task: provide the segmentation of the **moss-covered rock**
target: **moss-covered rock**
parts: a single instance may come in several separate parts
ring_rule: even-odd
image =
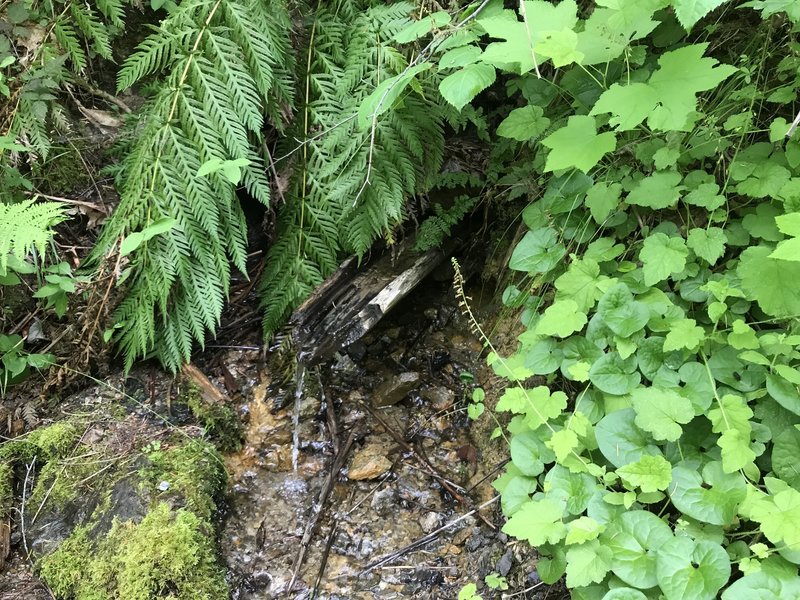
[[[243,432],[241,423],[234,410],[225,404],[210,401],[203,396],[195,384],[190,383],[186,386],[186,390],[179,400],[185,402],[188,407],[220,449],[225,452],[239,451],[243,438]]]
[[[229,597],[223,573],[217,561],[213,540],[208,522],[186,509],[172,510],[167,503],[158,502],[139,523],[116,521],[104,539],[93,539],[89,527],[78,528],[56,551],[40,560],[40,574],[59,598],[74,598],[78,600],[148,600],[154,598],[220,600]]]
[[[91,421],[88,417],[62,421],[41,429],[14,443],[0,464],[0,510],[5,497],[10,504],[12,464],[29,464],[33,456],[40,468],[26,508],[26,534],[40,574],[59,600],[91,600],[169,598],[176,600],[228,598],[224,572],[217,561],[214,518],[228,479],[222,458],[211,443],[191,437],[186,431],[174,428],[168,430],[158,424],[143,424],[140,419],[104,420],[91,426],[97,434],[81,440]]]

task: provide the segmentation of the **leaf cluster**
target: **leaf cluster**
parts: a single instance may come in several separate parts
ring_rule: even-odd
[[[798,269],[800,142],[786,135],[793,112],[797,45],[774,41],[796,38],[798,16],[791,10],[717,46],[713,27],[698,40],[699,21],[723,2],[616,2],[580,14],[571,0],[554,4],[532,0],[513,11],[493,2],[439,46],[440,94],[457,110],[498,79],[505,79],[507,113],[494,132],[496,145],[511,143],[515,151],[492,155],[503,164],[490,167],[542,185],[515,183],[516,189],[532,190],[522,216],[528,230],[514,248],[508,267],[521,277],[503,296],[509,307],[520,307],[523,331],[516,352],[504,357],[493,351],[487,360],[496,374],[510,382],[495,409],[509,414],[510,464],[495,484],[508,520],[503,531],[538,547],[542,581],[553,582],[563,576],[575,599],[752,598],[768,589],[772,597],[789,600],[798,594],[800,482],[793,470],[800,456],[800,357]],[[715,13],[727,31],[735,30],[750,7],[769,17],[781,10],[771,3],[751,2],[741,10]]]

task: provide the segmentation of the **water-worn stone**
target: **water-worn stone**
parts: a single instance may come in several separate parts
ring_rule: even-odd
[[[421,396],[426,400],[430,402],[434,409],[438,411],[443,411],[448,409],[453,405],[455,398],[455,392],[444,386],[437,386],[433,387],[427,388],[421,392]]]
[[[374,479],[384,474],[391,468],[392,464],[390,460],[385,456],[386,448],[383,444],[367,444],[354,454],[354,456],[348,471],[348,478],[352,480],[365,480]]]
[[[419,385],[421,378],[420,374],[416,372],[406,372],[401,374],[394,376],[377,387],[372,394],[372,402],[374,406],[379,408],[394,405],[404,398]]]

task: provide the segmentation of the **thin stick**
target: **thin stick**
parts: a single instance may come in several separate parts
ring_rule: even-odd
[[[406,554],[419,548],[434,540],[443,532],[460,522],[477,513],[498,500],[501,496],[496,496],[476,508],[459,517],[427,535],[396,551],[386,555],[367,565],[362,571],[358,573],[357,577],[361,577],[367,574],[373,570],[401,557]]]

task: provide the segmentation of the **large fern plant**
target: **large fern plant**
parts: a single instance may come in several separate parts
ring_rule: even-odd
[[[441,164],[443,149],[442,114],[422,98],[433,81],[423,82],[365,127],[355,119],[363,100],[384,80],[406,69],[409,59],[394,47],[390,37],[407,25],[415,6],[407,2],[390,3],[356,0],[298,7],[297,14],[306,16],[294,43],[290,39],[292,20],[281,0],[185,0],[138,48],[118,73],[120,90],[152,76],[164,77],[131,137],[126,157],[119,166],[120,205],[105,229],[94,254],[96,260],[114,250],[119,241],[168,217],[176,223],[169,231],[146,239],[129,257],[126,294],[117,311],[117,340],[128,365],[152,352],[172,371],[189,358],[193,345],[216,331],[230,281],[230,264],[245,271],[246,228],[234,185],[222,169],[200,176],[209,162],[245,164],[241,180],[248,194],[266,204],[271,202],[267,168],[261,155],[263,131],[267,126],[284,133],[278,146],[276,170],[288,174],[288,184],[277,207],[277,239],[269,249],[260,287],[265,314],[264,331],[269,336],[324,277],[334,270],[343,254],[364,254],[379,235],[391,241],[394,229],[404,220],[406,199],[424,189]],[[286,124],[295,86],[302,91],[295,119]],[[298,69],[295,73],[292,47],[299,47]]]
[[[442,115],[417,94],[409,95],[367,128],[360,128],[356,116],[363,100],[384,80],[404,70],[408,64],[407,57],[396,49],[391,36],[407,25],[415,5],[405,2],[389,4],[347,0],[317,11],[307,24],[306,55],[302,61],[303,105],[283,148],[295,165],[285,204],[279,216],[277,241],[270,249],[260,287],[264,311],[264,334],[269,337],[298,303],[336,267],[341,253],[363,255],[380,234],[391,240],[393,230],[404,218],[405,200],[427,186],[430,178],[440,167],[443,151]]]
[[[174,228],[143,243],[130,257],[126,295],[116,312],[117,339],[128,366],[153,350],[163,364],[174,371],[189,358],[194,340],[202,344],[208,331],[215,332],[230,282],[230,263],[245,271],[246,229],[243,213],[236,197],[236,185],[220,171],[198,177],[199,168],[210,161],[246,161],[241,178],[249,194],[267,205],[271,195],[263,161],[258,152],[266,114],[274,126],[282,127],[281,116],[292,100],[291,71],[292,57],[289,45],[290,20],[285,5],[279,0],[186,0],[145,40],[119,71],[118,86],[121,90],[152,74],[165,75],[133,134],[119,172],[120,205],[105,228],[94,253],[96,259],[108,252],[123,236],[144,229],[164,216],[175,219]]]

